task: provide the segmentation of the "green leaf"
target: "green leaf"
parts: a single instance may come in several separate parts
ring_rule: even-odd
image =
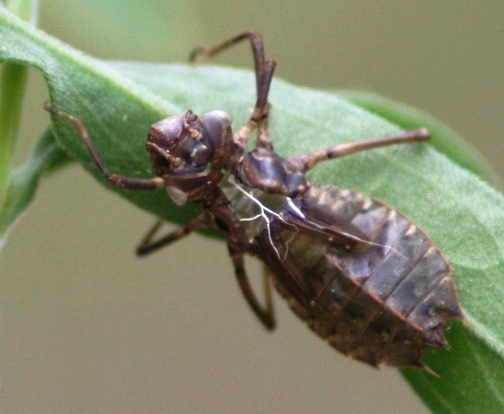
[[[502,333],[499,339],[493,337],[494,332],[486,332],[482,337],[460,325],[453,325],[447,333],[448,340],[452,348],[449,352],[442,350],[432,351],[426,361],[440,376],[442,380],[408,369],[403,369],[402,373],[408,381],[434,412],[488,412],[499,411],[498,407],[502,407],[504,403],[502,388],[504,384]],[[432,144],[437,150],[443,153],[460,166],[487,180],[497,188],[502,188],[502,182],[475,148],[461,138],[450,128],[426,114],[412,108],[366,92],[346,91],[338,93],[354,103],[407,129],[414,129],[423,126],[428,128],[433,135]],[[467,289],[474,296],[474,303],[495,300],[498,305],[502,302],[503,292],[493,295],[489,294],[502,272],[502,265],[495,271],[486,270],[486,284],[482,281],[478,284],[479,270],[470,268],[464,270],[452,262],[458,275],[462,271]],[[502,307],[495,309],[490,306],[478,307],[487,324],[497,327],[502,316]],[[475,366],[479,372],[475,378],[484,378],[486,384],[473,392],[463,391],[474,389],[474,380],[469,377],[475,375]],[[493,246],[489,239],[485,245],[490,249],[496,248],[502,250],[503,233],[499,234],[501,248]],[[457,388],[444,378],[458,378]],[[457,402],[458,395],[463,392],[468,396]],[[465,312],[469,318],[469,310],[465,305]],[[499,213],[499,208],[496,204],[494,212]],[[487,329],[480,325],[481,330]],[[490,342],[485,343],[484,337]],[[474,250],[468,246],[468,251]],[[492,319],[488,316],[491,311]],[[462,222],[467,222],[467,217]]]
[[[33,199],[37,187],[41,177],[46,172],[53,171],[70,162],[71,160],[61,148],[56,144],[54,136],[50,130],[47,130],[41,137],[28,160],[24,165],[11,172],[8,183],[8,189],[3,207],[0,213],[0,236],[3,237],[21,213],[26,209]]]
[[[464,158],[475,161],[464,152],[453,151],[457,145],[439,127],[433,140],[447,143],[443,155],[427,144],[404,145],[366,152],[323,164],[310,173],[311,180],[359,190],[384,201],[406,214],[429,234],[455,269],[454,276],[468,323],[454,322],[449,326],[448,336],[452,349],[428,352],[427,362],[440,378],[415,370],[403,370],[409,381],[432,410],[445,413],[500,412],[504,410],[504,291],[502,280],[504,272],[504,197],[472,173],[460,167]],[[248,117],[254,101],[254,80],[252,72],[220,68],[182,65],[161,65],[96,61],[21,22],[0,9],[0,59],[37,67],[45,75],[49,88],[52,106],[79,117],[87,128],[98,151],[112,172],[134,177],[153,176],[144,146],[149,125],[162,117],[192,109],[197,113],[219,108],[234,115],[234,127],[238,128]],[[271,132],[278,154],[288,155],[331,146],[337,143],[397,132],[403,124],[392,115],[389,119],[385,106],[379,105],[370,112],[337,95],[293,86],[276,79],[272,87]],[[177,207],[171,203],[164,191],[149,193],[112,189],[143,209],[172,222],[184,223],[197,214],[200,207],[192,205]],[[97,172],[71,124],[66,120],[55,117],[53,126],[59,145],[94,174],[101,183],[108,186]],[[476,161],[479,171],[485,170]]]
[[[18,130],[22,99],[27,75],[27,67],[14,63],[5,63],[1,69],[0,78],[0,177],[0,204],[4,203],[8,186],[9,177],[12,166],[12,161]]]
[[[415,108],[407,106],[368,92],[348,91],[339,91],[338,95],[343,96],[354,104],[386,119],[400,126],[404,129],[416,129],[421,127],[425,127],[429,129],[433,135],[432,144],[437,150],[446,155],[453,161],[462,167],[476,174],[486,180],[496,188],[500,190],[503,186],[502,180],[485,160],[479,151],[469,143],[461,138],[458,134],[449,127],[431,116]]]
[[[0,69],[0,215],[3,214],[3,207],[7,200],[7,195],[12,165],[12,160],[18,131],[22,100],[27,76],[27,67],[15,63],[10,62],[4,64]],[[12,13],[27,21],[36,22],[36,12],[38,5],[37,0],[9,0],[7,6]]]
[[[130,0],[114,1],[92,0],[66,0],[59,2],[45,2],[42,16],[46,27],[50,27],[53,32],[61,33],[60,36],[71,35],[74,42],[78,42],[81,48],[92,51],[100,56],[105,56],[120,60],[132,56],[140,60],[165,60],[172,57],[184,58],[193,43],[194,35],[200,31],[199,18],[202,12],[189,0]]]

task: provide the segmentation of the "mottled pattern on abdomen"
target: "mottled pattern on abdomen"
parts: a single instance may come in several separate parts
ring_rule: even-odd
[[[382,203],[352,190],[342,190],[336,187],[315,185],[304,196],[308,204],[319,203],[345,217],[367,236],[368,240],[351,249],[299,233],[284,226],[272,225],[273,241],[282,259],[272,252],[265,231],[256,238],[258,254],[270,268],[275,285],[299,317],[307,322],[310,328],[343,353],[372,365],[415,366],[425,368],[421,358],[423,350],[436,346],[446,346],[443,332],[448,319],[463,316],[456,297],[450,267],[428,237],[404,216]]]

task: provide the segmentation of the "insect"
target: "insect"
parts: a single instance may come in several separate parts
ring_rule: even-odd
[[[110,172],[94,147],[84,125],[78,118],[47,106],[47,110],[72,122],[101,174],[114,186],[134,190],[166,190],[177,206],[193,201],[203,204],[203,212],[187,224],[166,235],[158,236],[162,221],[157,222],[146,235],[137,250],[138,255],[145,255],[178,240],[194,231],[206,228],[215,228],[225,237],[240,289],[253,312],[268,330],[276,327],[271,292],[271,281],[297,315],[317,334],[342,353],[371,365],[412,366],[429,370],[422,360],[422,352],[430,347],[447,346],[443,331],[448,320],[463,317],[456,295],[450,267],[425,233],[400,213],[383,203],[352,190],[310,183],[304,174],[320,162],[383,146],[427,140],[430,134],[424,129],[404,132],[396,135],[349,143],[284,159],[275,152],[268,131],[269,91],[276,63],[265,59],[262,37],[256,32],[244,32],[212,48],[199,48],[192,51],[192,60],[201,55],[212,56],[243,40],[250,41],[254,58],[257,100],[249,121],[233,135],[230,114],[216,110],[199,117],[191,111],[164,119],[151,126],[146,147],[156,176],[152,178],[131,178]],[[250,286],[244,265],[244,254],[256,256],[265,263],[263,305]],[[248,152],[244,149],[255,131],[257,135],[256,147]]]

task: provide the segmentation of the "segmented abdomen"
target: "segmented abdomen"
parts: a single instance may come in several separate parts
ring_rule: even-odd
[[[447,345],[444,336],[445,323],[452,318],[463,318],[456,295],[450,267],[428,237],[404,216],[382,203],[357,192],[329,186],[314,185],[303,197],[307,205],[323,206],[341,219],[341,215],[368,237],[367,241],[359,243],[353,248],[332,243],[273,222],[271,226],[271,239],[265,229],[256,239],[257,253],[269,267],[275,285],[299,317],[307,322],[310,328],[341,352],[372,365],[413,366],[425,368],[421,354],[427,348]],[[271,250],[271,240],[278,251]]]

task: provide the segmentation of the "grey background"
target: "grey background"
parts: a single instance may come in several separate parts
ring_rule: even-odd
[[[276,413],[313,412],[398,413],[427,411],[394,369],[374,370],[337,354],[311,333],[290,312],[283,301],[276,297],[279,329],[267,335],[245,306],[232,277],[232,269],[224,245],[195,235],[151,257],[140,260],[133,255],[133,248],[153,219],[102,189],[76,165],[43,182],[34,205],[12,232],[2,253],[2,405],[5,413],[128,413],[197,412]],[[56,2],[43,2],[40,27],[80,49],[101,58],[158,61],[182,61],[192,45],[214,43],[246,29],[260,30],[266,41],[267,56],[277,60],[277,75],[290,81],[319,88],[367,89],[423,109],[452,126],[486,155],[500,175],[504,177],[502,134],[504,31],[504,3],[500,1],[416,2],[405,1],[225,2],[177,2],[191,8],[177,28],[168,25],[133,27],[142,14],[169,15],[174,8],[161,1],[138,2],[138,9],[121,10],[119,5],[114,19],[78,1]],[[21,162],[48,119],[40,108],[48,95],[41,77],[32,71],[24,116],[18,158]],[[252,67],[248,47],[241,47],[219,58],[217,62]],[[125,20],[132,28],[131,36],[126,38],[120,29]],[[251,261],[250,274],[259,279],[260,267]],[[170,30],[188,34],[178,39],[169,38]]]

